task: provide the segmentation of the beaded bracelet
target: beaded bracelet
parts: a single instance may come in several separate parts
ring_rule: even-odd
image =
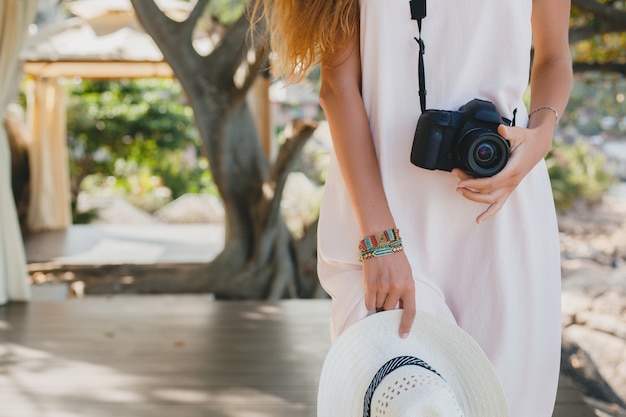
[[[360,257],[359,256],[359,261],[362,262],[367,259],[371,259],[371,258],[384,256],[403,251],[403,246],[401,241],[398,241],[391,245],[375,248],[371,250],[362,253]]]
[[[529,118],[535,113],[541,110],[550,110],[554,113],[556,120],[557,125],[559,122],[559,117],[560,119],[559,113],[556,108],[551,106],[545,105],[546,106],[541,106],[536,108],[529,113]]]
[[[387,246],[400,240],[399,230],[397,228],[393,228],[366,237],[358,243],[358,247],[361,252],[367,251],[379,247]]]

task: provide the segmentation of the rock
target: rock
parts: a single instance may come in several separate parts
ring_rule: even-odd
[[[620,320],[620,318],[610,314],[606,314],[587,311],[584,311],[576,315],[576,322],[587,327],[616,337],[623,340],[626,340],[626,321]]]
[[[579,294],[571,292],[566,292],[564,291],[562,295],[562,312],[563,316],[574,317],[581,313],[579,312],[584,312],[588,310],[593,302],[594,300],[584,294]]]
[[[599,372],[597,367],[590,355],[575,342],[564,335],[562,343],[561,372],[569,377],[580,390],[590,404],[595,408],[610,409],[614,409],[618,410],[624,406],[623,402]]]
[[[593,393],[596,400],[607,402],[610,397],[606,387],[610,388],[622,401],[626,401],[626,268],[610,268],[605,266],[584,264],[585,266],[570,272],[563,280],[562,303],[562,322],[564,327],[563,334],[564,338],[579,347],[589,357],[583,361],[578,355],[572,357],[578,366],[571,365],[573,377],[584,385],[596,385],[595,389],[586,387]],[[592,367],[596,371],[589,371]]]
[[[585,325],[580,325],[576,324],[567,327],[564,331],[564,337],[575,342],[579,346],[587,353],[597,368],[599,373],[617,395],[623,400],[626,396],[626,363],[624,360],[626,357],[626,341],[622,338],[617,337]]]
[[[562,286],[563,368],[590,399],[590,405],[604,404],[607,408],[623,406],[626,401],[626,198],[610,193],[603,200],[601,204],[593,205],[578,204],[573,210],[559,214],[559,226],[561,239],[563,276]]]
[[[78,196],[78,203],[77,208],[79,212],[84,212],[94,210],[97,212],[97,217],[90,222],[93,224],[150,224],[158,222],[150,214],[138,208],[121,197],[106,197],[92,196],[82,193]]]
[[[205,194],[185,194],[167,205],[156,212],[153,216],[159,221],[165,223],[223,223],[225,215],[224,208],[220,199],[213,195]]]

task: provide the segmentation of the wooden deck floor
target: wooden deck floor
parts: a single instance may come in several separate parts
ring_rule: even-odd
[[[305,301],[286,301],[275,304],[252,302],[216,302],[205,296],[114,296],[55,302],[36,302],[0,307],[0,417],[307,417],[315,417],[316,389],[320,367],[329,345],[328,328],[329,301],[325,300]],[[562,381],[554,417],[592,417],[593,413],[585,406],[577,392],[566,381]]]

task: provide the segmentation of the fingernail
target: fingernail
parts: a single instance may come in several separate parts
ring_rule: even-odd
[[[400,336],[402,339],[406,339],[409,335],[409,333],[401,333]]]

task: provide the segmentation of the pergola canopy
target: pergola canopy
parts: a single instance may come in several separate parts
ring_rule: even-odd
[[[110,79],[173,77],[173,72],[150,35],[146,33],[137,18],[130,0],[79,0],[66,4],[69,10],[75,17],[45,28],[29,38],[20,55],[24,73],[32,78],[27,85],[28,121],[30,142],[29,153],[31,164],[31,199],[26,223],[29,230],[36,231],[65,229],[71,224],[69,176],[66,123],[65,92],[60,78]],[[180,0],[149,0],[156,2],[160,9],[172,19],[182,21],[188,17],[194,5]],[[214,46],[213,41],[206,32],[198,31],[198,38],[193,38],[194,46],[199,53],[210,53]],[[269,150],[269,128],[263,125],[263,142]],[[262,105],[257,105],[256,113],[261,114]],[[263,114],[263,120],[269,120],[269,114]],[[251,105],[254,114],[255,107]]]
[[[130,0],[80,0],[68,4],[68,8],[76,17],[58,23],[45,28],[29,39],[20,56],[24,63],[24,72],[28,75],[41,78],[78,77],[94,79],[142,78],[159,77],[172,77],[173,73],[170,67],[165,61],[161,52],[150,36],[144,31],[135,14]],[[189,3],[176,0],[158,0],[158,6],[174,19],[181,20],[187,16],[193,6]]]

